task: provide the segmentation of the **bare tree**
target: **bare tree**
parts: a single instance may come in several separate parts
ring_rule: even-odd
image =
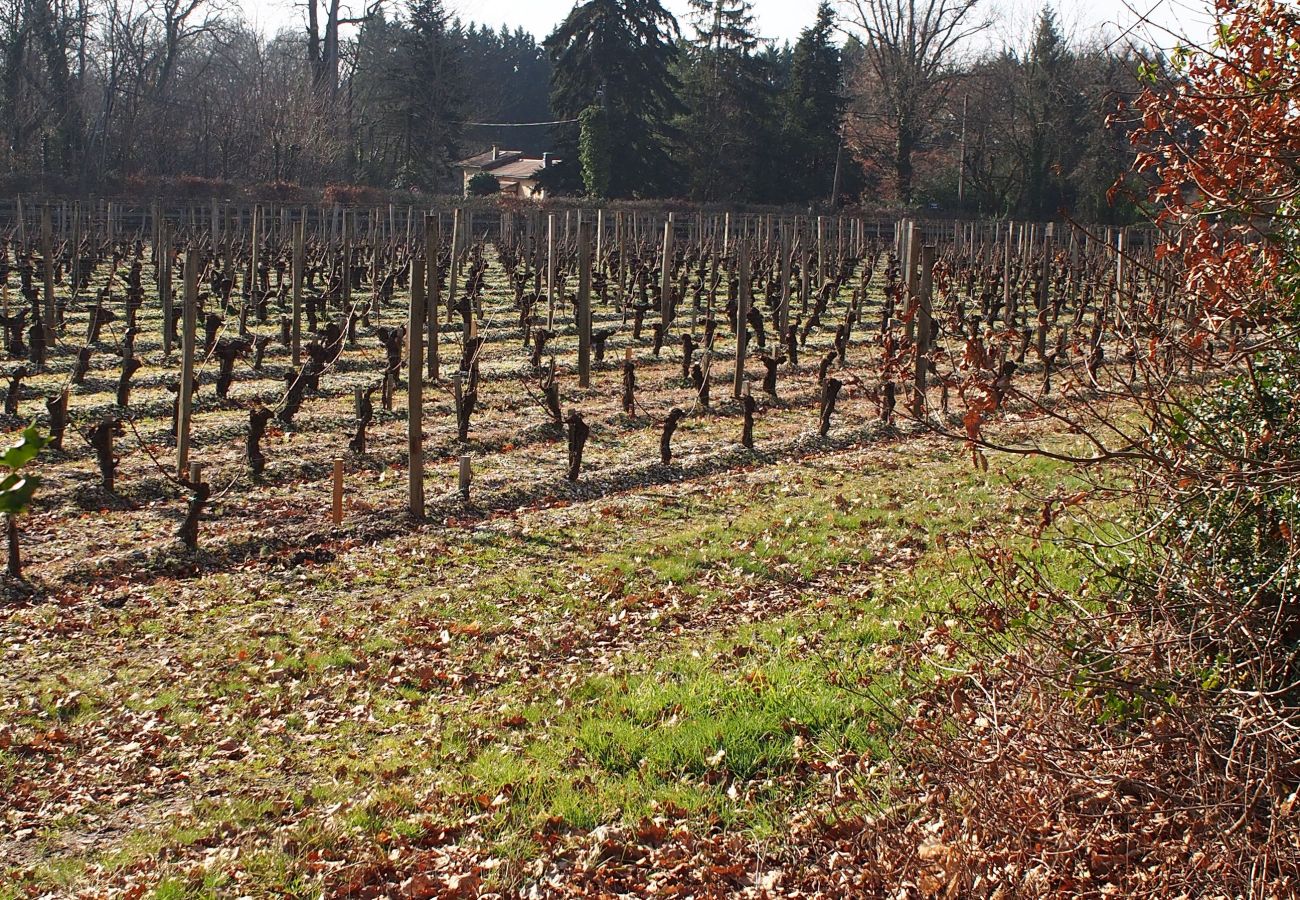
[[[859,36],[863,45],[860,68],[853,79],[851,117],[857,121],[852,130],[863,145],[890,143],[890,165],[899,197],[906,202],[912,200],[913,156],[921,148],[952,86],[964,69],[963,51],[970,39],[989,27],[989,20],[979,15],[980,0],[841,0],[843,21],[849,31]]]
[[[361,24],[367,21],[382,8],[384,0],[371,0],[360,15],[353,15],[343,8],[340,0],[305,0],[303,4],[307,14],[307,52],[314,85],[319,94],[333,100],[339,85],[340,45],[340,29],[345,26]],[[322,29],[322,12],[324,20]]]

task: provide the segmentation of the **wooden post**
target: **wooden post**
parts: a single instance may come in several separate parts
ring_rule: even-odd
[[[733,387],[734,397],[741,398],[745,380],[745,368],[748,332],[748,316],[750,301],[750,249],[748,240],[743,239],[737,243],[737,275],[739,282],[736,316],[736,349],[735,374]]]
[[[298,222],[295,228],[292,261],[292,306],[291,347],[293,366],[301,365],[301,338],[302,294],[304,270],[305,230],[305,222]]]
[[[81,256],[80,252],[81,236],[81,204],[79,200],[73,203],[72,217],[71,262],[70,272],[71,284],[69,294],[75,306],[79,294],[81,275]]]
[[[917,299],[920,291],[918,267],[921,249],[920,243],[921,235],[917,233],[916,225],[913,220],[908,220],[905,227],[905,252],[902,258],[904,266],[903,283],[906,289],[906,295],[909,305]],[[914,315],[908,319],[906,328],[907,338],[916,340],[916,319]]]
[[[197,252],[192,246],[186,253],[184,271],[183,313],[181,342],[182,346],[182,365],[178,401],[177,444],[177,471],[179,477],[184,478],[188,470],[193,388],[199,261]]]
[[[916,353],[914,378],[913,415],[919,419],[926,415],[926,395],[929,360],[928,356],[932,314],[931,307],[932,270],[935,262],[936,248],[930,244],[920,248],[920,267],[919,288],[917,296],[916,333]]]
[[[160,263],[158,289],[163,315],[163,325],[162,332],[164,355],[169,357],[173,349],[172,344],[173,319],[172,284],[173,260],[171,226],[164,221],[160,226],[161,234],[160,242],[162,255]]]
[[[248,287],[246,294],[256,311],[258,299],[257,294],[259,286],[258,268],[259,264],[259,244],[262,238],[262,230],[260,210],[260,205],[254,203],[252,215],[251,238],[251,252]]]
[[[336,527],[342,524],[343,518],[343,493],[344,461],[340,458],[333,458],[331,522]]]
[[[468,501],[472,476],[472,455],[464,454],[459,456],[458,487],[460,495],[463,500]]]
[[[234,279],[233,256],[233,250],[236,234],[236,230],[233,224],[234,217],[230,206],[228,202],[224,206],[224,215],[225,221],[224,225],[225,239],[223,250],[224,254],[224,265],[223,272],[233,283]]]
[[[548,308],[547,325],[548,330],[554,328],[554,316],[555,298],[554,294],[556,259],[555,244],[555,234],[556,218],[554,214],[548,214],[547,227],[547,254],[546,287]]]
[[[801,314],[806,316],[808,312],[809,301],[812,288],[810,267],[811,253],[807,245],[809,241],[806,227],[802,219],[796,218],[799,238],[800,282]]]
[[[818,284],[825,281],[827,269],[827,263],[825,247],[825,216],[818,216],[816,220],[816,241]]]
[[[674,255],[673,250],[673,222],[670,214],[669,220],[664,225],[663,248],[661,266],[660,303],[661,320],[664,339],[666,343],[671,316],[672,267]]]
[[[54,286],[54,274],[52,236],[52,217],[50,207],[46,205],[42,207],[41,222],[41,250],[43,258],[44,316],[44,327],[47,349],[52,352],[55,341],[55,322],[56,314]]]
[[[341,268],[342,282],[341,299],[344,309],[351,310],[352,272],[352,239],[353,221],[352,210],[344,208],[342,215],[342,225],[343,229],[342,244],[342,264]],[[299,360],[296,351],[294,359],[296,365]],[[297,329],[295,325],[295,334]]]
[[[439,380],[439,329],[438,304],[441,288],[438,260],[441,240],[439,215],[427,213],[424,218],[425,251],[426,263],[426,293],[425,297],[426,309],[425,317],[427,324],[427,374],[432,384]]]
[[[627,264],[627,239],[623,212],[617,212],[615,216],[615,223],[616,239],[618,246],[618,261],[616,273],[617,293],[619,308],[626,317],[626,306],[624,292]]]
[[[455,296],[458,285],[458,250],[461,238],[462,227],[460,210],[456,208],[453,212],[448,280],[449,290],[447,306],[448,322],[452,322],[454,318],[456,300]]]
[[[1008,222],[1006,228],[1006,239],[1003,249],[1003,276],[1002,280],[1003,298],[1003,321],[1008,325],[1013,324],[1015,311],[1014,306],[1014,293],[1011,286],[1012,232],[1013,223]]]
[[[579,278],[577,300],[578,360],[579,386],[583,388],[591,387],[591,348],[592,332],[591,285],[592,266],[591,247],[591,222],[583,221],[578,226]]]
[[[790,223],[783,222],[781,226],[781,255],[780,266],[781,290],[778,334],[775,338],[775,348],[782,347],[789,324],[789,317],[791,301],[791,285],[793,246]],[[773,353],[778,353],[778,349],[774,349]]]
[[[1125,269],[1125,254],[1127,250],[1125,238],[1127,229],[1119,228],[1115,236],[1115,252],[1116,256],[1115,279],[1115,294],[1117,303],[1122,302],[1126,274]]]
[[[423,334],[425,298],[424,294],[425,270],[424,260],[418,257],[412,260],[411,289],[408,330],[408,440],[409,511],[413,517],[422,518],[424,513],[424,461],[422,445],[422,385],[419,361],[423,358]]]
[[[1046,355],[1046,343],[1048,326],[1047,317],[1049,292],[1052,269],[1052,251],[1051,234],[1050,229],[1045,235],[1043,246],[1043,257],[1041,265],[1039,282],[1035,305],[1036,309],[1036,349],[1039,357],[1045,361]],[[1048,229],[1052,228],[1049,223]]]

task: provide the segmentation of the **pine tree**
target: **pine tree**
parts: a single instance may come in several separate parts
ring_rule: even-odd
[[[461,80],[460,50],[450,31],[442,0],[408,0],[407,17],[395,64],[406,69],[395,73],[394,79],[399,99],[400,132],[402,139],[399,184],[433,192],[445,182],[458,151],[460,108],[463,92]]]
[[[462,100],[461,64],[465,34],[450,26],[441,0],[409,0],[404,21],[388,21],[379,10],[366,22],[357,40],[357,64],[351,87],[351,102],[358,111],[350,140],[354,177],[361,181],[431,191],[446,187],[451,163],[457,154]]]
[[[1081,158],[1081,142],[1077,140],[1083,114],[1082,95],[1076,82],[1075,59],[1060,32],[1054,11],[1045,6],[1040,13],[1033,46],[1025,66],[1025,112],[1029,130],[1025,153],[1024,190],[1020,205],[1022,215],[1043,219],[1055,217],[1059,210],[1072,205],[1074,198],[1067,178]]]
[[[616,197],[673,193],[677,172],[667,148],[673,135],[670,119],[683,109],[677,95],[678,83],[671,66],[676,53],[675,40],[680,34],[676,20],[657,0],[589,0],[578,4],[544,43],[553,64],[551,87],[552,108],[558,117],[574,118],[595,101],[606,111],[612,160],[609,196]],[[558,142],[566,165],[576,173],[577,130],[569,127]]]
[[[691,0],[694,39],[681,56],[683,97],[687,110],[681,121],[679,155],[690,178],[691,198],[703,201],[757,199],[776,124],[771,74],[765,60],[753,52],[760,43],[753,29],[752,4],[747,0]]]
[[[831,195],[837,157],[840,146],[840,129],[844,106],[842,95],[842,65],[840,52],[833,42],[834,13],[829,2],[824,1],[819,5],[814,23],[803,31],[793,50],[789,85],[783,99],[785,117],[784,128],[789,169],[786,183],[789,193],[785,199],[803,202],[826,199]]]

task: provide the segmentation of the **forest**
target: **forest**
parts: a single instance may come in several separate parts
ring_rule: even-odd
[[[1139,70],[1163,65],[1161,55],[1123,40],[1105,44],[1069,42],[1049,4],[1021,44],[992,48],[990,12],[980,0],[866,0],[822,5],[792,46],[757,33],[750,0],[691,0],[690,14],[680,22],[656,0],[584,0],[547,36],[453,19],[442,0],[380,0],[355,8],[313,0],[299,5],[300,26],[263,35],[234,7],[213,1],[5,0],[0,16],[0,162],[11,190],[69,195],[203,196],[242,191],[259,200],[295,199],[329,185],[358,186],[422,197],[459,191],[452,163],[494,145],[554,154],[562,163],[546,174],[548,190],[602,199],[669,198],[719,204],[909,204],[961,214],[1052,218],[1063,212],[1087,221],[1131,222],[1136,211],[1128,196],[1108,203],[1107,190],[1131,161],[1122,104],[1137,94]]]

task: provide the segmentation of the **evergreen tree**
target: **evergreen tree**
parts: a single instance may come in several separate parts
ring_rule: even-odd
[[[458,151],[463,90],[460,65],[461,50],[450,31],[442,0],[408,0],[407,17],[395,61],[398,69],[393,78],[398,99],[396,112],[400,117],[401,151],[402,164],[399,171],[398,184],[432,192],[445,183]]]
[[[449,166],[457,156],[463,92],[460,66],[464,36],[451,30],[441,0],[409,0],[404,21],[388,21],[379,10],[367,20],[357,40],[356,72],[352,79],[351,101],[357,112],[349,144],[355,180],[433,192],[448,187]]]
[[[688,174],[691,198],[706,201],[755,199],[758,195],[777,122],[772,112],[775,96],[766,60],[754,53],[759,41],[753,30],[752,4],[747,0],[691,0],[695,38],[681,56],[683,99],[688,110],[681,120],[679,155]]]
[[[1077,136],[1083,112],[1083,99],[1076,82],[1075,61],[1060,32],[1054,12],[1050,7],[1044,7],[1039,16],[1034,43],[1026,63],[1025,110],[1028,126],[1027,144],[1025,150],[1024,192],[1020,204],[1022,215],[1043,219],[1055,217],[1059,210],[1072,205],[1074,200],[1067,176],[1077,164],[1082,154]]]
[[[503,27],[497,32],[485,26],[471,26],[464,30],[464,116],[469,121],[514,123],[547,121],[552,118],[549,99],[550,62],[545,52],[531,34],[518,27],[514,32]],[[551,149],[546,128],[527,129],[511,128],[506,132],[485,128],[469,128],[464,136],[467,149],[481,148],[494,143],[509,143],[511,148],[536,154]]]
[[[789,192],[785,199],[802,202],[827,199],[831,195],[840,145],[840,130],[844,107],[842,95],[842,64],[840,52],[833,42],[834,13],[830,3],[825,0],[819,5],[814,23],[803,31],[793,50],[789,83],[783,99],[785,119],[784,128],[789,170],[785,183]]]
[[[680,31],[674,17],[656,0],[588,0],[577,5],[544,43],[553,63],[551,99],[555,115],[566,118],[576,117],[588,106],[598,101],[606,111],[612,160],[609,194],[613,197],[674,193],[676,169],[667,149],[672,136],[671,118],[681,111],[677,80],[671,68],[676,51],[674,42]],[[576,173],[577,131],[571,127],[562,132],[558,144],[566,168]]]

